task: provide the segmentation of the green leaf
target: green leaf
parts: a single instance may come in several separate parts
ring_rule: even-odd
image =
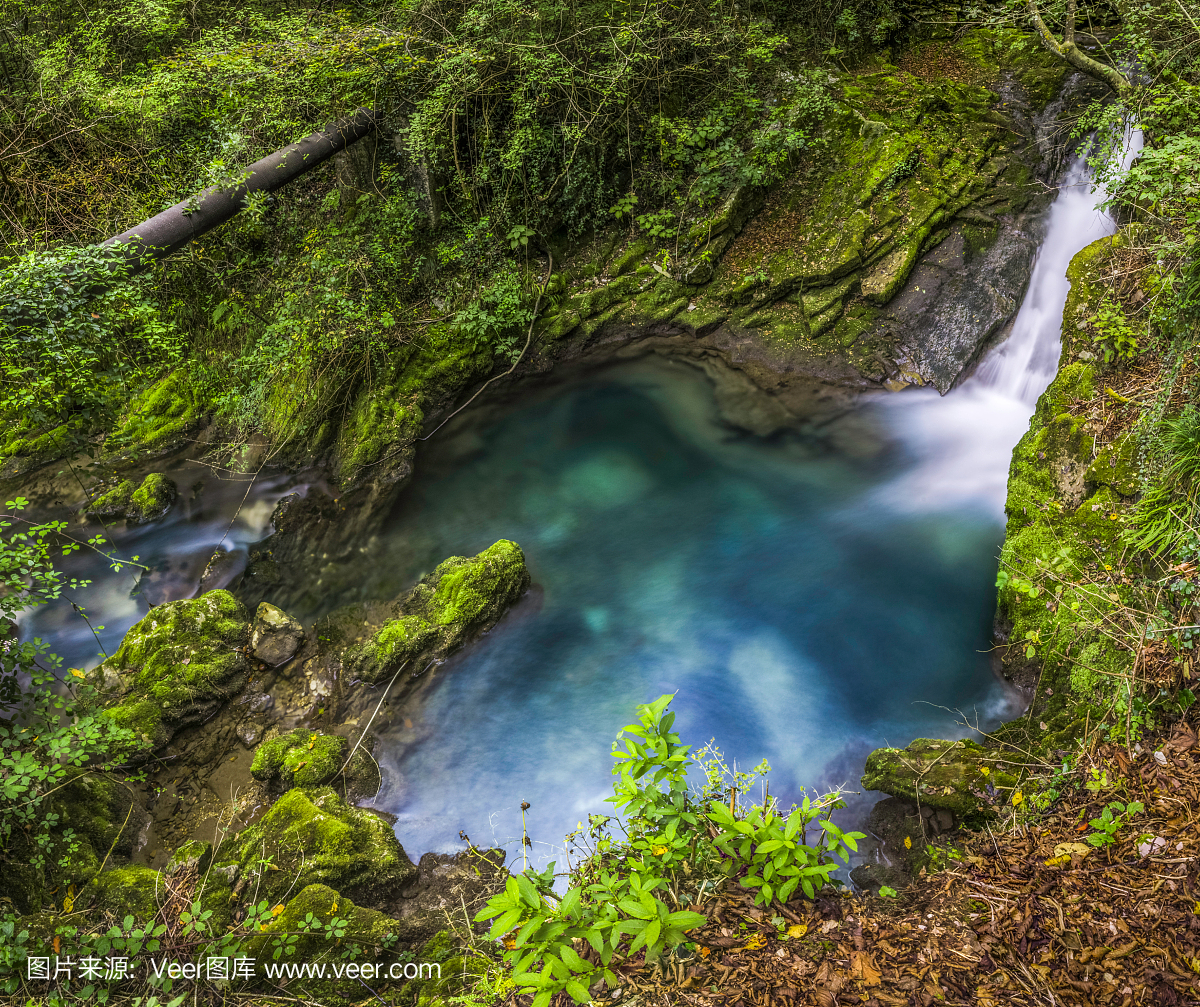
[[[522,901],[531,908],[535,909],[539,909],[541,905],[541,898],[536,888],[527,876],[523,875],[519,875],[516,879]]]
[[[667,920],[670,925],[685,931],[704,925],[707,921],[707,917],[699,913],[689,910],[673,911],[667,916]]]
[[[564,963],[574,972],[579,972],[589,970],[591,966],[586,962],[568,945],[564,945],[559,949],[559,953]]]

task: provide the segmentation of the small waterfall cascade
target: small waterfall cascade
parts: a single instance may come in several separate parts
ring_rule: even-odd
[[[1026,429],[1039,396],[1055,377],[1059,362],[1061,322],[1069,288],[1066,271],[1073,256],[1091,242],[1115,232],[1116,222],[1097,206],[1105,200],[1105,190],[1093,184],[1085,155],[1078,155],[1066,171],[1045,222],[1045,238],[1037,254],[1026,293],[1007,339],[989,352],[971,377],[943,398],[930,388],[897,395],[883,407],[894,414],[886,420],[912,453],[916,464],[879,491],[886,502],[900,509],[917,511],[944,510],[973,505],[1002,520],[1011,451]],[[1122,167],[1127,167],[1142,145],[1141,131],[1133,131],[1127,138],[1122,155]]]

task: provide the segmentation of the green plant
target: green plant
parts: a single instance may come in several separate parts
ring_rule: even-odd
[[[16,446],[14,432],[26,445],[69,421],[73,429],[61,432],[61,451],[112,417],[140,383],[177,362],[181,348],[179,336],[151,303],[145,282],[128,278],[129,265],[117,250],[96,248],[63,248],[0,258],[0,415],[13,431],[5,436],[11,452]]]
[[[59,828],[60,818],[50,797],[82,772],[108,772],[139,747],[132,732],[101,716],[102,703],[94,679],[78,669],[63,670],[61,661],[41,638],[18,642],[16,616],[26,609],[52,603],[87,586],[88,582],[62,576],[54,564],[54,553],[68,554],[86,547],[103,553],[104,539],[98,535],[83,543],[68,536],[66,521],[32,522],[21,516],[28,502],[21,497],[6,503],[7,512],[0,514],[0,711],[5,715],[0,722],[0,860],[31,866],[43,876],[67,865],[80,846],[73,830]],[[131,562],[105,554],[117,572]],[[73,608],[86,620],[84,610],[72,601]],[[97,634],[104,626],[89,627]]]
[[[1200,411],[1194,405],[1188,405],[1176,416],[1160,423],[1160,440],[1166,459],[1162,477],[1147,490],[1137,505],[1131,523],[1122,536],[1123,541],[1134,548],[1148,551],[1157,556],[1173,552],[1193,536],[1200,517]]]
[[[1088,320],[1094,330],[1093,342],[1103,354],[1105,362],[1132,360],[1137,355],[1139,344],[1138,339],[1120,304],[1107,293],[1096,311]]]
[[[717,880],[736,874],[745,885],[757,887],[759,905],[785,900],[798,885],[811,897],[826,884],[835,865],[829,855],[853,849],[860,833],[844,833],[822,814],[842,805],[838,794],[810,801],[782,816],[771,801],[751,807],[739,800],[757,774],[727,774],[719,753],[709,747],[705,784],[696,792],[689,784],[689,770],[698,764],[673,730],[674,714],[668,710],[672,695],[638,706],[639,722],[625,726],[614,744],[614,794],[608,800],[624,812],[625,841],[617,842],[609,834],[612,818],[592,815],[588,835],[593,847],[569,873],[570,885],[561,897],[551,889],[552,868],[508,878],[505,891],[492,898],[476,919],[493,921],[489,937],[504,940],[513,981],[522,992],[534,994],[534,1007],[544,1007],[556,993],[565,992],[580,1004],[592,999],[588,989],[600,978],[613,987],[618,983],[611,964],[640,953],[650,962],[684,942],[687,931],[705,922],[705,917],[684,907],[683,891],[694,888],[696,898]],[[805,828],[815,824],[823,837],[813,847],[805,846]],[[568,840],[582,842],[585,837],[574,833]]]
[[[480,297],[455,314],[454,323],[459,332],[471,341],[473,348],[488,348],[510,362],[515,362],[520,353],[521,343],[519,337],[532,319],[532,306],[529,302],[528,293],[516,271],[509,271],[499,275],[483,292]]]
[[[1134,815],[1144,810],[1144,805],[1136,800],[1125,804],[1118,801],[1112,801],[1105,806],[1100,816],[1089,821],[1089,825],[1094,831],[1085,837],[1086,842],[1095,847],[1105,847],[1116,843],[1116,834],[1131,821]]]

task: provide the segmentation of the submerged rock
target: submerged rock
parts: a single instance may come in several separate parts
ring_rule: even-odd
[[[228,592],[218,589],[193,600],[182,600],[159,605],[129,630],[119,650],[96,670],[101,682],[117,681],[120,702],[103,715],[130,729],[146,744],[156,747],[166,744],[180,726],[205,720],[219,709],[223,702],[246,686],[247,661],[242,651],[250,631],[246,611]]]
[[[257,659],[272,667],[282,664],[292,658],[304,640],[304,630],[300,623],[275,606],[263,601],[257,608],[250,638],[250,653]]]
[[[177,499],[177,487],[173,481],[160,473],[150,473],[137,487],[131,480],[124,480],[116,487],[95,500],[84,511],[86,516],[99,519],[126,520],[134,524],[150,523],[164,516]]]
[[[345,659],[346,670],[356,677],[375,684],[396,672],[406,661],[414,664],[447,657],[474,636],[490,629],[529,587],[530,579],[522,550],[515,542],[501,540],[474,557],[452,557],[444,561],[395,606],[397,617],[385,623],[374,635],[354,648]],[[420,667],[411,668],[419,674]]]

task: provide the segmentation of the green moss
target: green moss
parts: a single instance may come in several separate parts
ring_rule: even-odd
[[[145,741],[158,745],[168,741],[172,729],[180,724],[200,720],[245,685],[245,659],[239,650],[245,643],[250,629],[246,611],[228,592],[218,589],[193,600],[174,601],[158,606],[130,629],[118,651],[102,664],[97,674],[116,673],[126,690],[120,704],[106,712],[107,716],[135,730]]]
[[[130,866],[103,871],[80,891],[75,904],[77,909],[91,908],[92,912],[101,912],[118,921],[131,915],[138,924],[149,923],[157,914],[160,902],[167,894],[159,871],[139,866]]]
[[[199,875],[205,874],[212,862],[212,845],[206,841],[198,840],[190,840],[174,851],[168,862],[164,872],[169,875],[184,872],[194,872]]]
[[[644,240],[636,240],[616,260],[609,265],[608,270],[609,275],[614,278],[625,275],[635,269],[652,249],[652,244]]]
[[[877,790],[916,804],[949,811],[961,820],[979,809],[981,802],[980,792],[994,776],[995,757],[973,742],[917,739],[904,749],[886,748],[873,751],[867,760],[861,785],[870,790]]]
[[[84,511],[88,516],[104,519],[124,519],[136,524],[149,523],[162,517],[171,507],[177,496],[177,489],[174,482],[160,473],[150,473],[137,486],[131,480],[124,480],[116,487],[94,500]]]
[[[349,745],[347,739],[299,728],[288,734],[263,742],[256,751],[250,773],[261,782],[277,783],[285,789],[318,786],[332,781],[344,762]]]
[[[1071,724],[1084,718],[1085,706],[1131,669],[1133,649],[1116,646],[1104,629],[1119,606],[1133,602],[1129,580],[1111,572],[1127,561],[1119,538],[1131,508],[1127,498],[1141,492],[1138,435],[1129,432],[1111,445],[1098,444],[1086,425],[1098,384],[1096,367],[1086,362],[1066,363],[1039,400],[1029,430],[1014,450],[1008,488],[1006,537],[1001,554],[1000,616],[1012,626],[1005,666],[1039,678],[1034,721],[1047,726],[1027,739],[1028,725],[1010,725],[1011,743],[1038,749],[1071,744]],[[1070,360],[1079,320],[1093,307],[1113,245],[1123,240],[1119,237],[1093,242],[1073,258],[1067,273],[1072,285],[1063,317],[1064,360]]]
[[[327,884],[363,903],[391,896],[417,874],[391,828],[379,817],[350,805],[331,788],[291,789],[274,804],[262,820],[243,831],[236,839],[237,857],[243,877],[254,873],[258,897],[278,901],[289,891],[311,884]],[[265,869],[259,861],[268,857],[278,870]]]
[[[133,495],[137,487],[131,480],[123,480],[115,487],[94,500],[85,510],[88,515],[103,518],[125,518],[132,501]]]
[[[59,830],[70,829],[77,835],[78,850],[70,854],[58,873],[57,878],[80,885],[91,879],[99,869],[101,861],[114,848],[119,856],[133,845],[127,822],[133,793],[128,787],[102,775],[74,769],[68,782],[55,794],[54,812],[60,816]]]
[[[451,998],[461,994],[479,978],[487,974],[491,963],[485,959],[465,954],[449,931],[440,931],[421,946],[415,961],[441,965],[430,977],[410,980],[393,1000],[397,1007],[447,1007]]]
[[[356,677],[375,683],[395,672],[404,662],[446,657],[470,638],[492,626],[528,588],[530,578],[521,549],[515,542],[501,540],[474,557],[450,557],[429,574],[397,605],[397,616],[347,655],[344,666]]]
[[[1123,496],[1133,496],[1141,491],[1142,483],[1139,467],[1139,439],[1134,433],[1127,433],[1100,450],[1088,468],[1086,474],[1087,481],[1094,485],[1106,486]]]
[[[116,446],[162,450],[175,444],[187,430],[199,423],[212,409],[210,376],[198,365],[176,369],[135,396],[111,438]]]
[[[274,960],[274,941],[277,934],[301,934],[289,955],[281,955],[281,959],[318,963],[322,961],[336,961],[340,965],[347,945],[355,945],[365,950],[359,960],[386,958],[385,944],[396,932],[396,920],[379,912],[356,905],[344,895],[327,885],[308,885],[285,904],[282,911],[263,929],[263,936],[257,936],[246,942],[246,953],[253,958]],[[324,926],[339,918],[344,932],[340,940],[326,937]],[[362,987],[353,979],[343,979],[341,985],[361,991]],[[335,989],[336,984],[325,983],[311,987],[313,991]],[[320,925],[320,929],[311,928],[314,921]]]

